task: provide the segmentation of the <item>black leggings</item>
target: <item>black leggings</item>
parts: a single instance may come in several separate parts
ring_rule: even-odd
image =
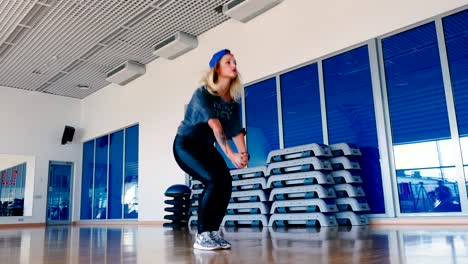
[[[214,231],[218,230],[226,211],[231,196],[232,188],[232,178],[226,163],[221,155],[213,145],[202,144],[190,138],[180,136],[176,136],[173,147],[174,158],[183,171],[204,184],[205,188],[201,194],[199,199],[198,214],[198,233],[209,231]]]

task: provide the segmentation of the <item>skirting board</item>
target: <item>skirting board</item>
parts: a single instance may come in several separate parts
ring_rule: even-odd
[[[378,218],[380,219],[372,218],[369,219],[369,224],[374,227],[397,226],[412,226],[416,225],[421,226],[455,226],[468,225],[468,217],[458,217],[454,218]],[[107,221],[103,222],[83,221],[73,221],[71,225],[78,226],[97,226],[120,225],[141,225],[160,226],[169,221]],[[0,229],[15,228],[28,228],[45,227],[47,223],[25,223],[23,224],[0,224]]]
[[[47,225],[44,223],[25,223],[23,224],[0,224],[0,229],[10,229],[27,228],[31,228],[44,227]]]
[[[422,226],[453,226],[468,225],[468,217],[439,218],[437,217],[432,218],[428,217],[426,218],[378,218],[380,219],[372,218],[369,219],[369,224],[376,227],[383,226],[411,226],[415,225]]]
[[[77,226],[102,226],[117,225],[121,226],[122,225],[145,225],[162,226],[162,224],[168,221],[73,221],[72,225]]]

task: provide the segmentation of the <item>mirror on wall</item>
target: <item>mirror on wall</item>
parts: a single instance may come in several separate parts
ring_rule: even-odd
[[[0,154],[0,217],[15,216],[24,216],[31,215],[32,211],[32,196],[35,161],[33,156],[12,155],[4,154]]]

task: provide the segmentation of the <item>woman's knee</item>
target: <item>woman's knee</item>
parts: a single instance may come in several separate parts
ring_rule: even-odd
[[[213,182],[212,182],[215,188],[220,189],[224,191],[232,190],[232,179],[229,174],[229,177],[219,177],[214,179]]]

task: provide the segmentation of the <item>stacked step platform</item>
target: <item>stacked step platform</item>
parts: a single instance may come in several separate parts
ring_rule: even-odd
[[[368,218],[362,214],[370,210],[366,200],[364,191],[362,187],[362,180],[360,176],[360,166],[357,159],[362,154],[356,145],[347,143],[340,143],[338,144],[329,145],[334,157],[329,159],[333,169],[332,175],[336,184],[334,186],[337,197],[336,202],[339,212],[334,215],[340,225],[368,225]]]
[[[262,166],[249,168],[232,170],[231,175],[233,179],[232,186],[233,190],[230,202],[227,209],[227,214],[223,219],[222,226],[236,226],[240,225],[259,226],[268,226],[268,216],[270,208],[267,197],[268,193],[266,175],[266,167]]]
[[[248,225],[253,226],[287,226],[291,225],[322,226],[331,227],[341,225],[368,225],[368,219],[363,213],[369,210],[364,192],[361,186],[360,167],[356,160],[361,154],[359,148],[353,144],[343,143],[328,145],[314,143],[305,145],[283,149],[270,151],[265,166],[232,170],[231,175],[233,179],[233,190],[226,214],[221,225],[228,226]],[[203,185],[198,181],[190,179],[190,188],[192,192],[190,196],[189,225],[197,225],[197,219],[198,199],[203,190]]]
[[[190,195],[188,214],[189,216],[189,223],[188,221],[189,226],[196,225],[197,225],[198,219],[197,213],[198,211],[199,198],[204,189],[204,185],[199,181],[194,179],[190,176],[189,180],[190,184],[190,188],[192,191]]]
[[[335,202],[336,195],[333,186],[335,183],[331,175],[332,167],[328,159],[333,156],[328,146],[316,143],[284,149],[271,151],[268,156],[267,161],[268,164],[267,171],[268,178],[267,187],[272,188],[269,199],[273,203],[270,210],[271,216],[269,220],[269,226],[305,225],[306,226],[338,226],[334,213],[339,212]]]
[[[268,222],[269,207],[266,186],[266,180],[265,176],[266,168],[265,166],[251,168],[232,170],[231,175],[233,179],[232,186],[232,193],[230,202],[227,209],[226,215],[223,219],[221,226],[234,226],[238,225],[263,226],[267,226]],[[204,187],[201,182],[195,180],[190,177],[190,188],[193,190],[190,196],[189,221],[189,225],[196,225],[198,220],[197,213],[200,194],[204,191]]]

